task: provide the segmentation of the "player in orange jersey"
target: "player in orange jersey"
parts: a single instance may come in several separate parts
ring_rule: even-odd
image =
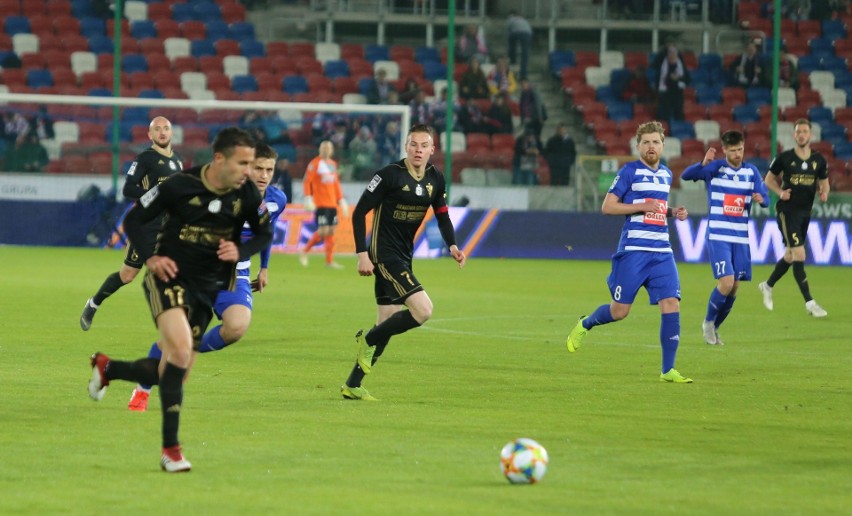
[[[313,246],[323,241],[325,247],[326,261],[326,267],[338,269],[343,267],[333,260],[334,240],[334,229],[338,222],[337,215],[337,207],[339,206],[344,216],[349,218],[349,207],[347,202],[343,197],[339,178],[337,162],[332,159],[334,148],[332,142],[326,140],[321,142],[319,148],[319,155],[308,164],[303,182],[304,194],[304,206],[306,210],[315,212],[315,218],[317,229],[299,254],[299,261],[304,266],[308,265],[308,253]]]

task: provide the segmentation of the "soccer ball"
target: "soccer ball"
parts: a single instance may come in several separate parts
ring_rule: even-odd
[[[546,449],[534,440],[527,438],[518,438],[506,444],[501,451],[501,468],[504,475],[511,483],[516,484],[535,483],[541,480],[547,470],[548,456]]]

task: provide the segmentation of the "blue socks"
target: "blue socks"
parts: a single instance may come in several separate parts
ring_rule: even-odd
[[[714,324],[716,328],[720,327],[731,311],[731,310],[736,298],[735,296],[728,296],[722,306],[720,307]]]
[[[218,325],[205,333],[202,339],[202,343],[198,351],[201,353],[222,350],[226,345],[220,334],[221,325]]]
[[[679,311],[674,313],[662,314],[661,318],[660,339],[662,350],[662,373],[666,373],[674,367],[675,359],[679,343],[680,323]]]
[[[600,306],[589,316],[585,318],[582,322],[583,327],[587,330],[589,330],[595,326],[606,324],[613,322],[614,320],[612,316],[609,303]]]
[[[714,288],[709,299],[705,321],[716,321],[719,314],[723,306],[727,300],[727,296],[723,295],[717,288]]]

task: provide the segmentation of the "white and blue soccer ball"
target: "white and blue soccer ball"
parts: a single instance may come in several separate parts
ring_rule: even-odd
[[[500,461],[503,474],[512,484],[532,484],[541,480],[546,472],[548,463],[548,455],[546,449],[534,440],[527,438],[518,438],[506,444],[501,451]]]

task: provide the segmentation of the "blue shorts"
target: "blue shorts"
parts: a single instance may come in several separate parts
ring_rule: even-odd
[[[612,271],[607,280],[613,301],[624,304],[633,304],[640,287],[644,287],[648,293],[651,305],[658,304],[660,300],[668,298],[681,298],[679,276],[672,253],[663,253],[640,251],[632,251],[615,254],[612,259]]]
[[[708,240],[707,245],[710,263],[715,278],[718,279],[725,276],[734,276],[735,281],[751,281],[751,264],[750,249],[748,244],[736,243],[713,240]]]
[[[247,277],[238,276],[236,280],[235,291],[223,290],[218,292],[214,305],[214,310],[218,318],[221,320],[223,312],[231,306],[236,305],[246,306],[250,310],[252,309],[253,297],[250,282]]]

